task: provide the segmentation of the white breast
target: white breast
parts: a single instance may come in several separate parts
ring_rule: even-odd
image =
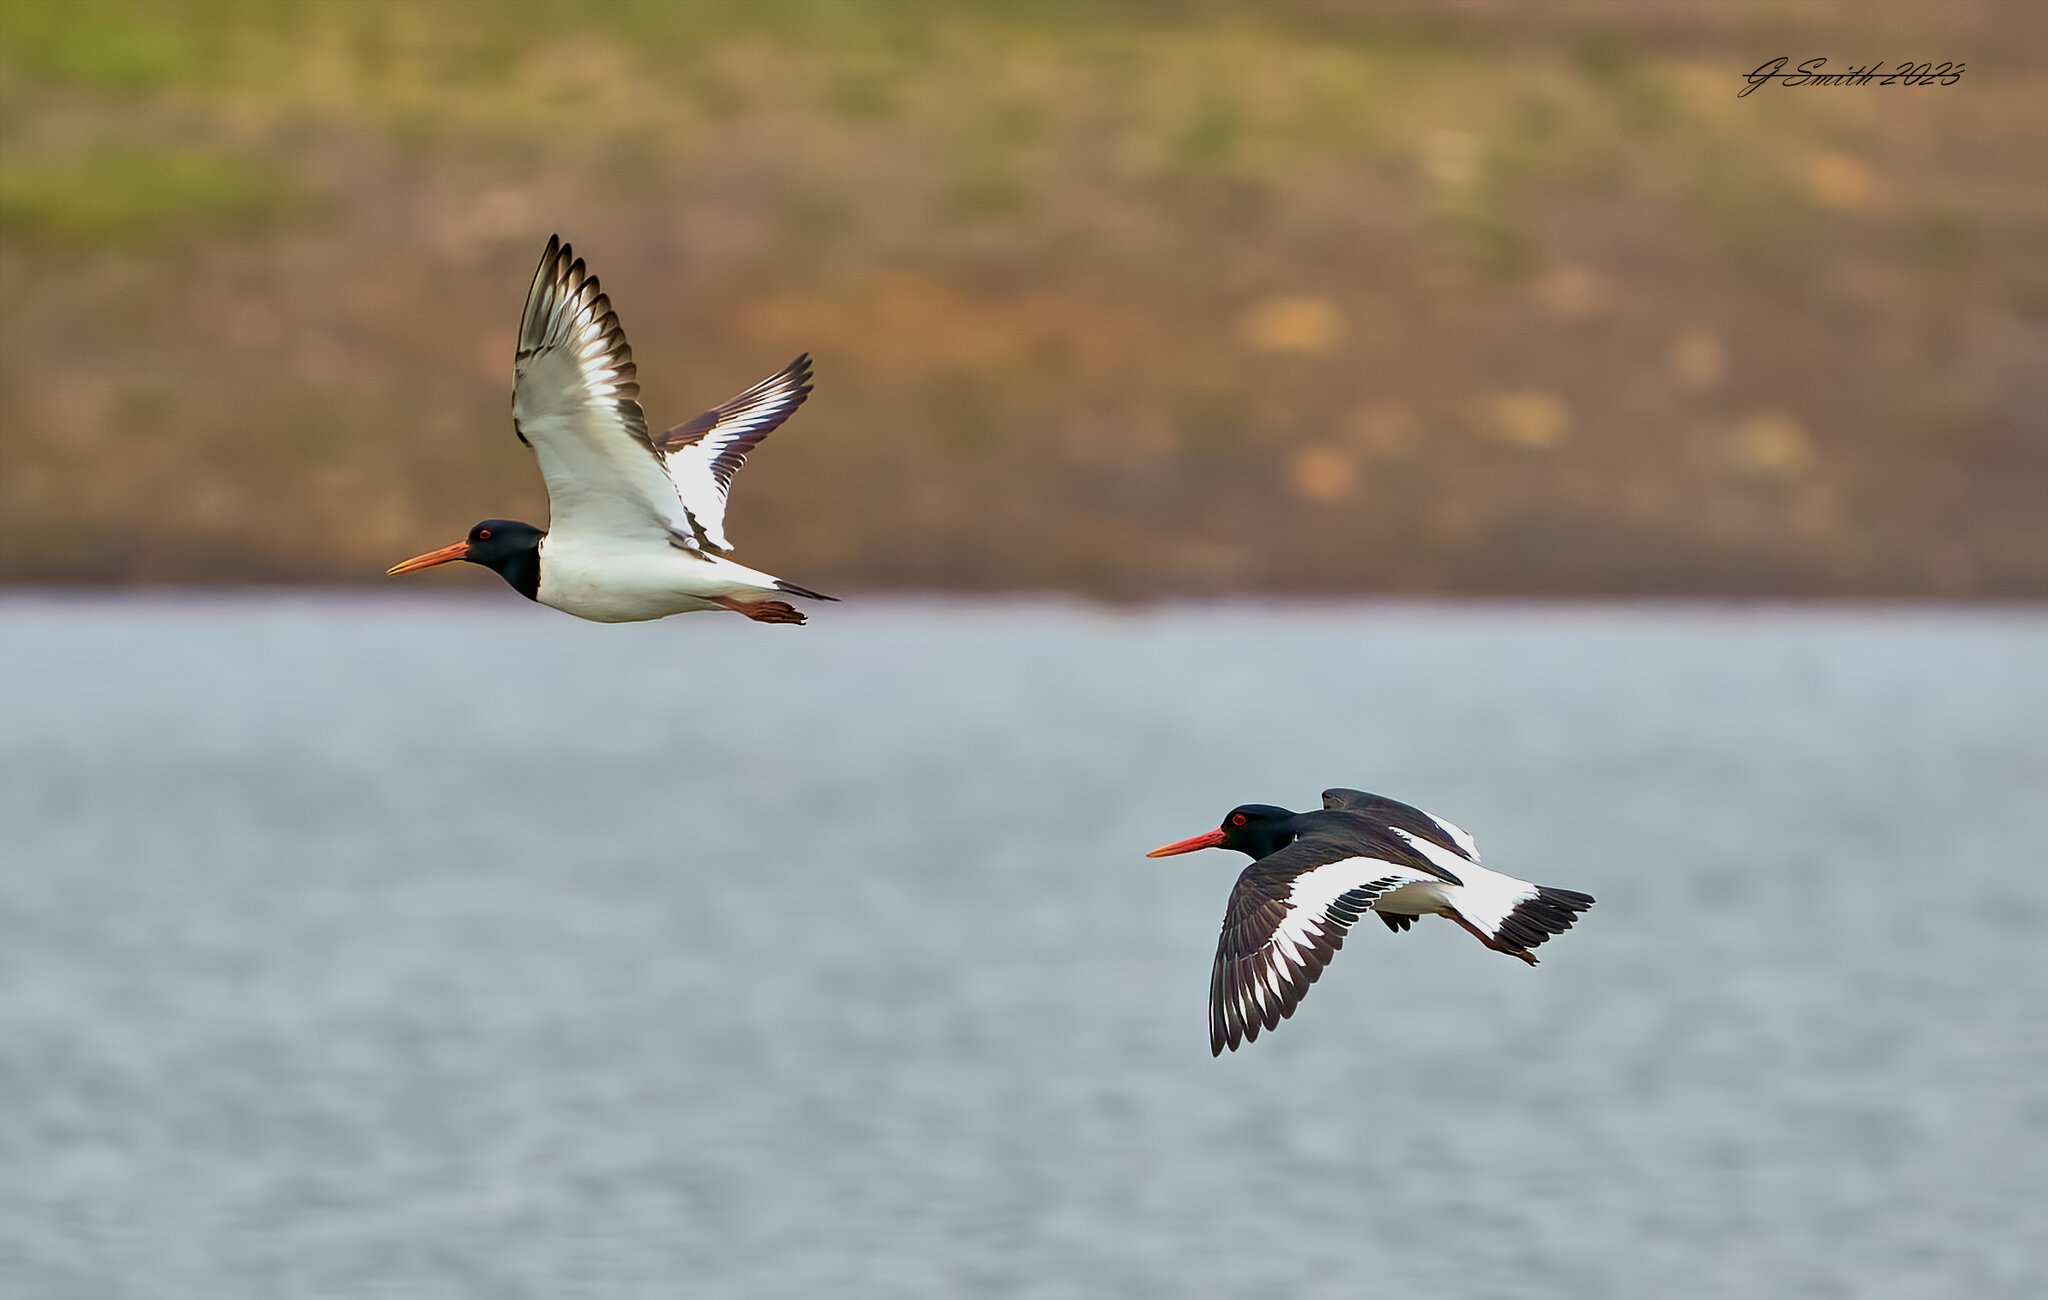
[[[724,559],[662,543],[651,545],[640,539],[597,536],[561,536],[552,533],[541,540],[538,602],[576,616],[598,622],[644,621],[674,614],[719,608],[712,598],[724,596],[753,599],[775,589],[775,579]]]

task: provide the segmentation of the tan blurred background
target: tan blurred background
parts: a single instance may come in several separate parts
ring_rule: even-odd
[[[545,521],[545,494],[507,416],[513,329],[535,258],[557,230],[600,272],[635,346],[651,422],[681,421],[809,350],[818,364],[814,399],[758,453],[736,490],[734,530],[743,558],[827,589],[1068,590],[1121,598],[1222,591],[2042,596],[2048,576],[2048,4],[1742,1],[1658,3],[911,3],[900,0],[680,4],[6,3],[0,19],[0,582],[382,582],[382,567],[496,514]],[[1741,89],[1743,73],[1772,57],[1966,63],[1957,85]]]

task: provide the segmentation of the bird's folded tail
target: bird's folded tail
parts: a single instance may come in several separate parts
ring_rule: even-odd
[[[1449,890],[1451,907],[1459,917],[1491,946],[1534,960],[1526,951],[1572,926],[1578,914],[1593,905],[1594,899],[1583,893],[1538,885],[1472,864],[1462,869],[1463,886]]]
[[[1571,928],[1579,914],[1590,908],[1595,900],[1589,895],[1576,891],[1535,885],[1532,895],[1519,900],[1491,930],[1493,939],[1503,947],[1519,952],[1524,952]]]
[[[798,596],[804,598],[836,602],[839,598],[811,590],[779,578],[775,582],[775,589],[781,592]]]

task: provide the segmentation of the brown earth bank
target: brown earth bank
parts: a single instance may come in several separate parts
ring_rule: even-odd
[[[1983,3],[1386,4],[454,6],[15,3],[0,15],[0,581],[15,583],[382,582],[382,568],[493,515],[545,521],[545,494],[507,415],[514,325],[540,247],[558,231],[597,269],[632,339],[651,423],[677,423],[810,351],[818,389],[741,475],[732,526],[743,559],[823,589],[1068,590],[1121,598],[1211,592],[2044,596],[2048,581],[2048,5]],[[1745,87],[1744,74],[1775,57],[1965,65],[1952,84]]]

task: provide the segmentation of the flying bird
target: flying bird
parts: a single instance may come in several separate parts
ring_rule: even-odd
[[[1228,901],[1212,972],[1208,1012],[1212,1056],[1254,1040],[1292,1013],[1343,942],[1349,926],[1372,911],[1394,932],[1406,931],[1420,915],[1443,915],[1489,947],[1534,965],[1538,960],[1529,950],[1566,929],[1596,900],[1580,892],[1539,886],[1483,868],[1472,836],[1448,822],[1395,800],[1341,787],[1323,792],[1323,809],[1299,813],[1271,805],[1247,804],[1232,810],[1217,829],[1152,850],[1147,857],[1165,857],[1211,847],[1234,849],[1256,859],[1240,874]]]
[[[457,543],[401,562],[387,571],[395,575],[459,560],[490,567],[528,599],[599,623],[638,621],[722,607],[761,622],[802,624],[805,616],[777,595],[836,599],[733,562],[723,520],[732,480],[750,452],[811,393],[808,354],[727,402],[659,435],[651,435],[639,402],[636,365],[618,319],[597,279],[559,238],[551,236],[529,291],[516,348],[513,431],[535,453],[551,500],[549,529],[509,520],[484,520]]]

